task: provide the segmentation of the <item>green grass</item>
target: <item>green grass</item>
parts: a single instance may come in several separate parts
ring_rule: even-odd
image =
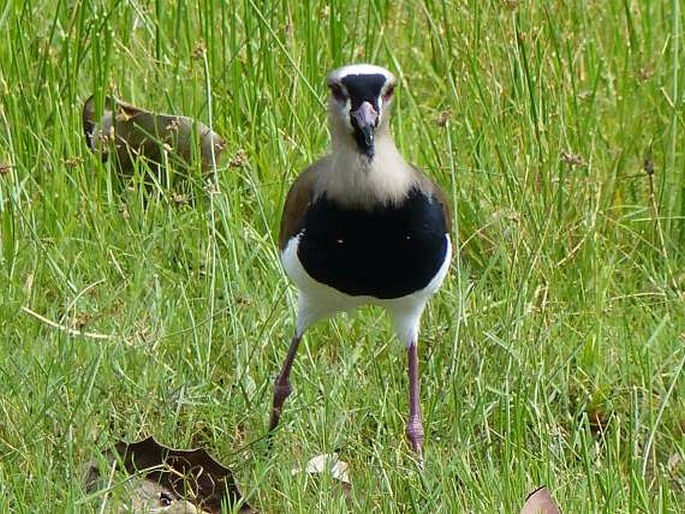
[[[86,500],[79,477],[84,462],[119,438],[132,440],[150,434],[176,448],[202,444],[233,469],[249,502],[266,512],[517,512],[528,492],[545,483],[566,513],[677,512],[685,511],[685,157],[683,50],[685,14],[678,0],[585,2],[267,2],[57,1],[8,0],[0,10],[0,286],[0,512],[99,512],[103,497]],[[402,79],[392,126],[403,155],[428,171],[450,194],[455,212],[455,261],[444,286],[425,314],[420,348],[427,465],[424,474],[417,473],[404,439],[407,388],[405,356],[383,312],[371,309],[318,326],[308,333],[292,373],[295,388],[270,455],[263,444],[274,379],[291,337],[295,295],[281,269],[275,240],[286,188],[302,168],[327,150],[324,74],[337,65],[369,60],[390,68]],[[166,194],[146,200],[143,191],[121,188],[108,166],[89,154],[81,133],[80,109],[87,96],[112,92],[143,107],[193,116],[212,125],[229,143],[219,171],[218,191],[194,208],[177,207]],[[289,472],[315,455],[335,450],[351,465],[353,499],[346,505],[329,481],[319,483]],[[69,333],[69,329],[107,336],[106,340]],[[227,164],[243,153],[242,167]]]

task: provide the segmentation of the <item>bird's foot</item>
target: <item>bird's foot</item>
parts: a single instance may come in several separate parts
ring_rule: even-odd
[[[421,420],[419,416],[411,416],[406,427],[406,434],[412,449],[416,454],[419,466],[422,470],[424,462],[422,448],[423,450],[424,432]]]

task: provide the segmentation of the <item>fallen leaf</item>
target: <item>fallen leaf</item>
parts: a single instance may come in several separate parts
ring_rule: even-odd
[[[200,510],[189,501],[175,497],[173,493],[160,485],[149,480],[137,478],[133,478],[126,482],[126,488],[128,499],[125,505],[121,507],[120,512],[127,512],[141,514],[159,514],[163,513],[168,514],[208,514],[207,511]]]
[[[116,166],[121,174],[130,176],[133,172],[136,160],[141,159],[145,160],[160,180],[166,175],[162,172],[166,162],[173,164],[175,171],[187,172],[192,169],[194,159],[200,158],[200,165],[204,174],[210,174],[226,145],[224,140],[206,125],[189,117],[154,113],[127,103],[113,97],[106,97],[104,103],[102,117],[96,121],[96,99],[92,95],[84,104],[82,115],[84,134],[88,147],[105,161],[114,153]]]
[[[179,505],[174,509],[179,509],[183,506],[180,501],[191,502],[196,510],[191,512],[221,513],[222,502],[230,506],[240,503],[240,513],[257,513],[244,501],[230,469],[222,465],[213,458],[202,448],[190,450],[172,449],[160,444],[151,436],[143,440],[131,444],[121,440],[115,444],[113,450],[104,451],[105,460],[115,466],[120,462],[128,474],[133,475],[141,483],[135,482],[130,494],[130,505],[143,504],[147,505],[145,512],[183,512],[183,510],[149,510],[172,507],[173,502]],[[87,490],[92,491],[103,487],[104,475],[96,463],[90,463],[85,480]],[[174,501],[166,505],[162,504],[170,499]]]
[[[351,493],[351,483],[349,479],[348,469],[349,467],[347,463],[340,460],[337,453],[325,454],[318,455],[309,460],[303,471],[313,476],[329,473],[333,479],[339,482],[346,497],[349,498]],[[290,471],[294,475],[303,472],[300,468],[296,468]]]
[[[528,496],[524,505],[519,514],[561,514],[561,510],[553,500],[548,490],[545,486],[542,486]]]

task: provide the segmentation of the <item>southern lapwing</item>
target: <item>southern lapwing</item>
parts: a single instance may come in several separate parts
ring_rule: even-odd
[[[394,144],[389,128],[389,117],[396,80],[385,68],[367,64],[356,64],[340,68],[328,74],[327,83],[331,93],[328,110],[332,140],[332,152],[308,167],[293,184],[286,199],[279,240],[283,267],[299,291],[295,333],[275,386],[270,431],[278,425],[284,402],[292,391],[289,378],[299,343],[306,329],[316,322],[342,311],[351,311],[364,304],[383,306],[392,317],[397,335],[406,346],[408,356],[409,412],[406,434],[421,463],[424,434],[420,412],[417,344],[421,315],[427,302],[439,288],[448,270],[451,258],[450,215],[444,192],[418,169],[405,161]]]

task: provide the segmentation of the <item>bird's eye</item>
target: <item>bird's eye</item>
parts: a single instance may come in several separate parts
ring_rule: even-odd
[[[347,97],[347,96],[341,87],[337,84],[331,84],[330,87],[331,93],[334,99],[340,102],[342,102],[346,101]]]
[[[391,85],[389,86],[388,86],[383,94],[383,102],[387,102],[391,100],[394,94],[395,85]]]

